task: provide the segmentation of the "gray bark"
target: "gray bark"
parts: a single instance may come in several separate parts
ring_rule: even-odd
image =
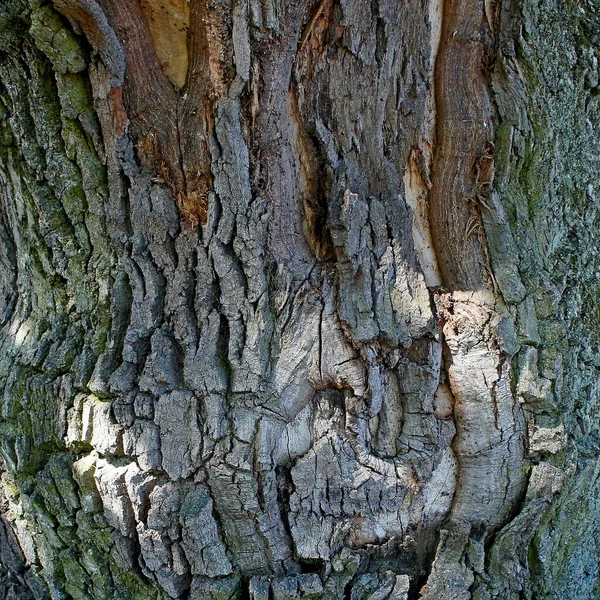
[[[429,0],[304,0],[7,0],[0,10],[0,597],[45,599],[333,600],[586,599],[600,596],[598,412],[599,320],[598,222],[600,14],[594,0]]]

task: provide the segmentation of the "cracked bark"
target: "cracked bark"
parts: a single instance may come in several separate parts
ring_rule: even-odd
[[[584,600],[598,594],[598,476],[596,423],[598,320],[595,181],[598,170],[598,48],[600,15],[591,3],[449,1],[269,0],[10,0],[0,5],[0,594],[7,598],[251,600],[311,598],[360,600],[570,598]]]

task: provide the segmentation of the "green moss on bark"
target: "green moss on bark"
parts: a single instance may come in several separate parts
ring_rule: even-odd
[[[116,545],[115,533],[105,519],[101,503],[89,501],[94,480],[72,469],[79,456],[65,450],[66,416],[76,394],[86,385],[100,354],[105,351],[112,322],[109,294],[113,280],[114,254],[106,232],[104,211],[108,193],[106,170],[98,153],[101,141],[87,70],[87,51],[65,21],[48,2],[11,0],[0,4],[0,180],[5,193],[4,218],[9,219],[16,249],[16,285],[19,297],[2,342],[0,358],[1,405],[0,412],[0,448],[6,469],[1,484],[10,507],[5,517],[18,530],[27,564],[26,578],[36,598],[91,600],[149,600],[161,595],[124,561]]]

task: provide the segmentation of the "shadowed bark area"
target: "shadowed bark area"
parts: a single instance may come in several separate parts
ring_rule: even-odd
[[[37,599],[342,600],[589,598],[598,592],[596,407],[598,330],[596,210],[599,16],[593,3],[387,0],[142,0],[9,0],[0,9],[0,596]]]

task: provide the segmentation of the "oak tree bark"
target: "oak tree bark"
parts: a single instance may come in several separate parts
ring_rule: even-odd
[[[599,596],[600,464],[598,460],[599,322],[598,222],[600,9],[593,0],[8,0],[0,4],[0,593],[6,599],[223,599],[438,600],[587,599]]]

